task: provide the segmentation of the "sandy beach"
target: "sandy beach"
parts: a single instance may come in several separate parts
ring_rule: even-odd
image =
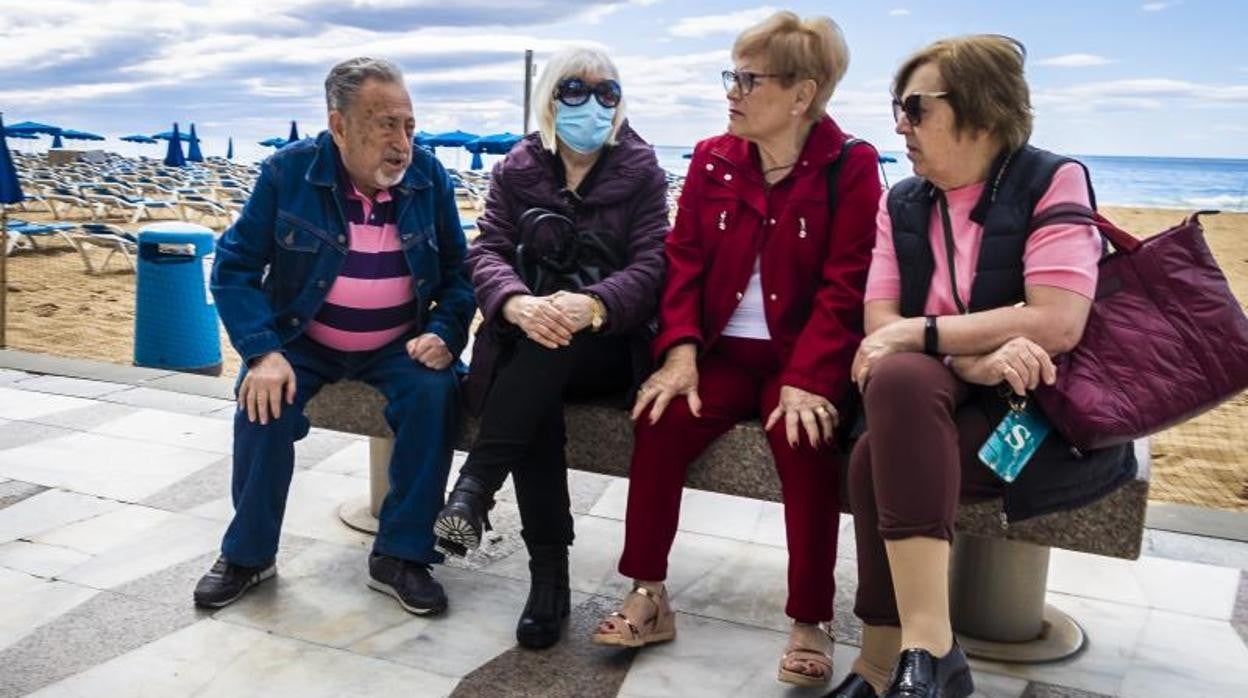
[[[113,260],[106,274],[89,275],[78,252],[56,236],[41,239],[41,250],[18,250],[8,260],[9,298],[8,347],[14,349],[129,364],[132,360],[135,289],[135,277],[119,258]],[[1187,423],[1158,435],[1153,442],[1153,474],[1151,496],[1153,500],[1248,511],[1248,408],[1248,393],[1243,393],[1221,407]],[[1231,213],[1203,218],[1208,241],[1242,304],[1248,307],[1248,213]],[[1176,210],[1105,207],[1104,213],[1125,229],[1139,236],[1148,236],[1181,221],[1186,214]],[[225,375],[236,375],[240,361],[221,332]],[[28,220],[51,220],[49,214],[16,212],[9,214]],[[104,250],[88,250],[93,254],[104,255]],[[123,226],[137,230],[144,224]]]

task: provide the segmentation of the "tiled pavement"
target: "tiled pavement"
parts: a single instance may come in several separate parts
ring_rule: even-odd
[[[516,535],[517,516],[506,492],[494,518],[499,530],[469,562],[437,570],[451,597],[451,611],[437,619],[415,618],[363,585],[369,538],[339,524],[335,510],[344,497],[366,492],[367,446],[361,438],[317,430],[300,443],[277,578],[230,608],[210,614],[191,608],[193,582],[210,565],[229,513],[230,405],[210,382],[147,373],[138,387],[123,367],[103,367],[95,374],[78,366],[71,377],[0,370],[0,696],[342,696],[816,696],[775,682],[775,666],[785,641],[783,520],[776,504],[687,491],[669,584],[679,615],[679,641],[639,652],[606,650],[587,643],[588,629],[627,587],[613,569],[620,546],[627,482],[585,473],[573,474],[578,538],[572,554],[573,613],[567,638],[551,651],[536,653],[514,647],[513,626],[526,592],[526,559]],[[1248,543],[1148,530],[1145,557],[1133,562],[1055,551],[1050,572],[1050,602],[1079,618],[1091,638],[1087,650],[1071,661],[1032,667],[976,663],[977,695],[997,698],[1089,696],[1248,697]],[[848,609],[855,584],[851,535],[842,535],[836,677],[839,681],[855,655],[858,629]]]

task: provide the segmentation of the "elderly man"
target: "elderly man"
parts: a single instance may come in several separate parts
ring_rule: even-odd
[[[211,287],[229,337],[246,364],[237,384],[232,491],[235,514],[225,534],[219,559],[195,587],[194,598],[199,607],[220,608],[240,598],[250,587],[275,575],[275,558],[294,459],[293,443],[309,431],[303,408],[323,384],[349,377],[378,387],[389,401],[385,416],[396,437],[389,472],[391,488],[380,510],[380,526],[369,562],[369,587],[393,596],[410,613],[431,614],[446,609],[446,595],[429,570],[441,557],[434,549],[433,521],[442,503],[460,407],[454,361],[464,347],[474,307],[472,287],[462,268],[466,246],[448,174],[432,156],[413,148],[414,112],[399,69],[387,61],[358,57],[333,67],[325,81],[329,128],[313,140],[288,145],[263,163],[254,191],[237,222],[219,239]]]

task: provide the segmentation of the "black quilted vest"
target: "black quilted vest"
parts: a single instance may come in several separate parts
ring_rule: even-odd
[[[1076,161],[1027,145],[1011,154],[1004,154],[994,163],[984,191],[971,214],[971,219],[983,227],[983,235],[968,311],[975,312],[1014,304],[1024,299],[1023,253],[1029,233],[1029,225],[1035,205],[1047,191],[1056,170],[1063,164]],[[930,243],[929,224],[938,193],[932,184],[917,176],[897,183],[889,192],[888,205],[901,280],[900,313],[908,318],[923,315],[934,266],[933,254],[946,254],[943,249],[934,252]],[[1089,178],[1088,193],[1095,209],[1095,199]]]
[[[987,184],[970,217],[984,229],[967,311],[974,312],[1012,305],[1025,299],[1023,257],[1035,205],[1047,191],[1057,169],[1064,163],[1076,161],[1028,145],[999,157],[991,169]],[[1105,496],[1136,475],[1137,464],[1130,443],[1080,454],[1057,432],[1052,432],[1016,481],[1005,487],[1004,512],[1009,520],[1020,520],[1051,512],[1075,508]],[[943,248],[934,252],[930,243],[929,226],[937,195],[935,187],[923,178],[913,177],[898,183],[889,191],[888,206],[901,281],[900,313],[907,317],[923,316],[934,267],[933,254],[947,254]],[[993,425],[1004,416],[1008,408],[993,388],[978,388],[975,400]],[[1095,209],[1095,197],[1085,168],[1090,201]]]

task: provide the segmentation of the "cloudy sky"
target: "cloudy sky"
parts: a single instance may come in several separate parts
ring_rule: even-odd
[[[173,121],[196,124],[207,154],[223,154],[228,135],[244,158],[266,153],[253,142],[286,133],[292,118],[305,130],[323,128],[323,77],[333,62],[364,53],[391,58],[403,67],[416,103],[418,128],[434,132],[458,128],[482,134],[522,128],[523,51],[534,49],[538,62],[565,44],[591,44],[608,50],[620,67],[634,125],[651,143],[682,146],[723,130],[726,112],[718,72],[731,64],[728,50],[736,33],[777,9],[832,16],[842,26],[853,54],[848,72],[829,108],[845,128],[887,150],[897,148],[886,93],[892,71],[908,53],[941,36],[980,32],[1007,33],[1023,40],[1030,52],[1028,70],[1037,116],[1036,144],[1074,154],[1248,157],[1248,3],[1236,1],[1050,0],[1044,3],[914,0],[875,2],[827,0],[764,5],[746,2],[691,0],[204,0],[134,1],[0,0],[0,110],[8,123],[30,119],[113,136],[166,130]],[[110,140],[105,147],[130,153],[150,151]]]

